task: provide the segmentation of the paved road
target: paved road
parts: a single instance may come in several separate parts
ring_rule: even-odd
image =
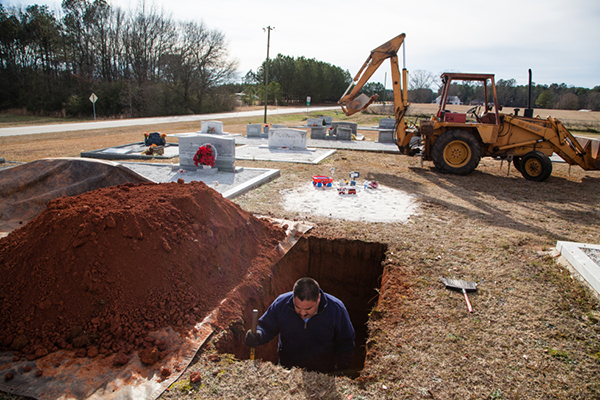
[[[119,127],[162,124],[208,120],[218,120],[232,118],[264,116],[264,109],[251,111],[208,114],[165,117],[126,119],[92,122],[46,125],[17,127],[0,129],[0,137],[62,132],[73,131],[97,129],[105,129]],[[301,108],[279,108],[268,110],[268,116],[290,114],[307,113],[307,107]],[[308,111],[313,112],[339,109],[339,106],[328,106],[324,107],[308,107]]]

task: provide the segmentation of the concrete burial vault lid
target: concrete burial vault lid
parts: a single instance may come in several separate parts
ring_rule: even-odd
[[[585,252],[600,254],[600,245],[597,245],[582,243],[558,241],[556,247],[559,252],[568,262],[581,276],[598,295],[600,295],[600,266]]]

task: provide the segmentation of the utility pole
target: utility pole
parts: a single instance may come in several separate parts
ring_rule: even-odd
[[[387,92],[386,84],[387,78],[387,72],[385,72],[384,79],[384,84],[383,101],[384,106],[386,102]]]
[[[268,96],[267,98],[268,88],[268,79],[269,61],[269,57],[270,35],[270,31],[275,29],[275,27],[266,26],[268,27],[264,28],[263,27],[263,31],[267,31],[268,34],[267,49],[266,65],[265,70],[265,92],[264,101],[265,105],[264,114],[264,122],[266,125],[267,121],[267,102]]]

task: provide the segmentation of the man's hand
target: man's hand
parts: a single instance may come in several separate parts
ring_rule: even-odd
[[[248,347],[254,347],[254,348],[259,346],[262,335],[261,331],[259,330],[258,329],[256,333],[254,333],[253,334],[251,330],[248,330],[245,337],[245,342]]]

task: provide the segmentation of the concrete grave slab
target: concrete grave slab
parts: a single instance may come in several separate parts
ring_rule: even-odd
[[[236,148],[236,159],[241,160],[287,162],[313,164],[317,164],[323,160],[336,152],[336,150],[330,149],[326,149],[308,148],[304,150],[284,148],[274,148],[263,145],[247,145]]]
[[[164,151],[162,155],[149,155],[141,154],[148,148],[141,142],[124,145],[90,151],[82,152],[79,155],[84,158],[91,158],[112,160],[135,159],[145,160],[158,159],[171,159],[177,157],[179,154],[178,144],[168,143],[164,146]]]
[[[269,130],[268,146],[271,148],[279,148],[300,149],[302,150],[306,149],[307,131],[289,128],[276,128]]]
[[[358,140],[347,141],[337,140],[331,140],[313,139],[307,138],[307,147],[312,148],[321,148],[341,150],[346,150],[363,151],[396,154],[400,154],[400,152],[397,145],[392,143],[381,143],[372,141]],[[255,146],[267,145],[268,143],[266,139],[258,138],[249,138],[243,137],[241,138],[236,138],[236,144],[241,145],[249,144]]]
[[[280,176],[280,170],[276,169],[248,168],[244,168],[236,173],[219,171],[215,174],[205,174],[197,170],[187,170],[182,168],[174,170],[170,165],[166,164],[141,163],[137,162],[122,162],[121,165],[128,168],[142,176],[157,183],[172,182],[182,179],[187,183],[194,181],[201,181],[220,193],[226,198],[230,199],[240,195],[249,191]]]
[[[120,155],[132,153],[134,149],[130,148],[108,148],[101,151],[101,152],[105,154],[120,154]]]

